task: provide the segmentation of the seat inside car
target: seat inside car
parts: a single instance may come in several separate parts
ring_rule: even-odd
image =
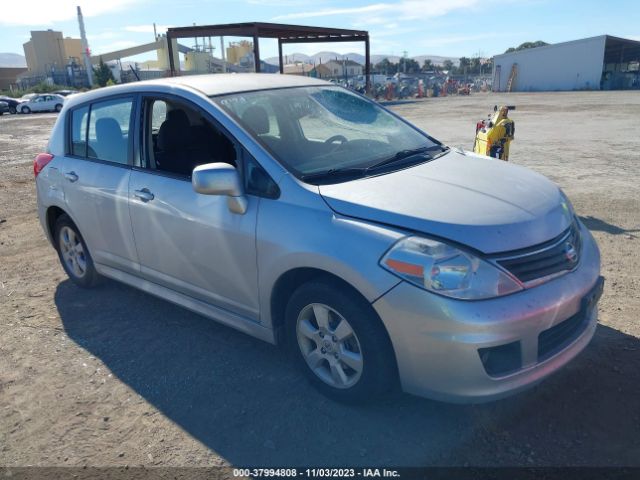
[[[113,118],[101,118],[96,121],[95,129],[96,131],[96,141],[95,145],[89,147],[89,157],[93,152],[96,158],[103,160],[112,161],[120,163],[126,163],[127,155],[127,142],[124,137],[122,130],[118,122]]]
[[[191,133],[191,126],[187,114],[182,109],[172,109],[167,112],[166,120],[161,124],[158,134],[157,142],[159,151],[155,155],[157,166],[161,170],[179,174],[189,175],[192,170],[192,156],[190,151],[190,147],[192,142]]]
[[[235,165],[235,151],[230,141],[222,135],[207,122],[194,112],[188,112],[195,117],[196,124],[194,125],[186,111],[180,108],[173,108],[167,112],[166,120],[161,124],[157,138],[157,146],[158,150],[155,154],[157,169],[183,175],[190,175],[195,166],[216,161],[228,163]]]
[[[263,107],[254,105],[247,108],[242,115],[242,120],[253,133],[257,135],[263,135],[269,133],[269,120],[267,112]]]

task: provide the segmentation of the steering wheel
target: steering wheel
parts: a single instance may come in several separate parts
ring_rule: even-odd
[[[327,139],[324,143],[327,145],[335,145],[332,151],[336,150],[343,145],[348,142],[348,139],[344,136],[339,134],[331,137]],[[340,142],[341,143],[336,143],[336,142]]]

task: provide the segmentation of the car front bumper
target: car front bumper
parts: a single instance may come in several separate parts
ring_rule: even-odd
[[[587,346],[594,334],[597,322],[597,300],[601,292],[603,279],[600,275],[600,256],[598,248],[590,232],[581,224],[583,247],[580,263],[575,270],[541,285],[500,298],[476,301],[462,301],[438,296],[403,281],[372,304],[387,328],[395,353],[402,387],[405,392],[435,399],[459,403],[469,403],[495,400],[532,386],[570,361]],[[499,373],[489,367],[491,363],[483,352],[494,352],[493,361],[510,363],[515,359],[516,367]],[[593,305],[584,305],[588,297]]]

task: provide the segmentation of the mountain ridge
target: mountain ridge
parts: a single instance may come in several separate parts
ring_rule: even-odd
[[[348,59],[364,65],[365,61],[364,55],[355,53],[340,54],[336,52],[326,51],[322,51],[312,55],[308,55],[301,53],[295,53],[284,55],[285,63],[292,63],[299,62],[315,64],[324,63],[337,58],[339,60]],[[459,58],[424,54],[410,57],[422,65],[425,59],[429,59],[433,64],[441,66],[447,60],[451,60],[456,66],[459,62]],[[385,58],[394,63],[398,63],[401,57],[396,55],[378,54],[374,54],[369,57],[374,66]],[[263,60],[267,63],[278,65],[279,60],[278,57],[270,57]]]
[[[27,67],[26,58],[22,55],[14,53],[0,53],[0,67],[9,68],[14,68]]]

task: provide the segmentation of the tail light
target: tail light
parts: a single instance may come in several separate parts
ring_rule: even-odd
[[[35,158],[33,166],[34,176],[38,177],[37,176],[44,168],[54,157],[52,154],[46,153],[39,153]]]

